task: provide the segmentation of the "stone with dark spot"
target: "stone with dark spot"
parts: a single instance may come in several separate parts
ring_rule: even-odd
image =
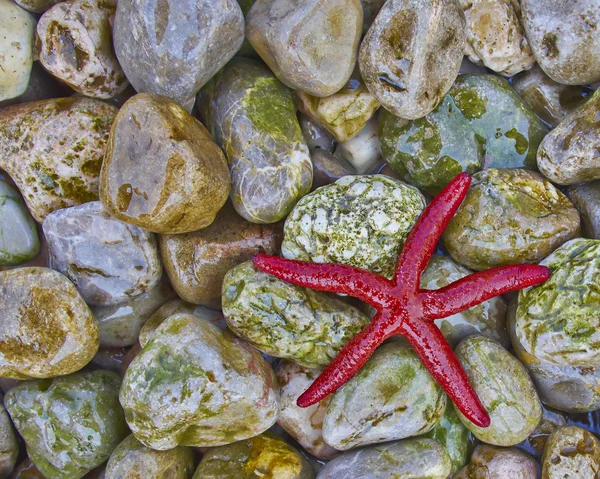
[[[548,438],[542,460],[542,472],[541,479],[588,478],[597,478],[600,471],[600,442],[593,433],[576,426],[566,426],[557,430]]]

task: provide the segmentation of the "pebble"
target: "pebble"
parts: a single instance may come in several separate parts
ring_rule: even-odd
[[[356,175],[357,173],[353,166],[343,159],[336,157],[323,149],[317,148],[311,152],[311,159],[313,167],[313,190],[332,183],[345,176],[352,175]]]
[[[542,472],[541,479],[590,478],[597,476],[600,469],[600,442],[591,432],[576,426],[565,426],[555,431],[548,439],[542,460]]]
[[[305,140],[310,152],[312,153],[321,150],[331,153],[333,153],[335,146],[335,141],[331,134],[322,126],[301,113],[298,116],[300,126]]]
[[[476,448],[468,465],[453,477],[453,479],[492,479],[496,478],[511,479],[538,479],[539,475],[539,466],[536,460],[529,455],[516,448],[502,448],[485,444],[481,444]]]
[[[581,216],[583,233],[585,237],[596,239],[600,239],[600,181],[595,181],[587,184],[571,186],[565,191],[567,195],[579,212]]]
[[[19,455],[19,442],[15,434],[12,422],[2,402],[2,397],[0,394],[0,478],[7,478],[14,468]]]
[[[348,163],[355,169],[358,174],[362,175],[372,171],[377,163],[381,162],[381,150],[377,127],[377,120],[374,118],[365,124],[363,129],[351,138],[337,145],[334,156],[340,160]]]

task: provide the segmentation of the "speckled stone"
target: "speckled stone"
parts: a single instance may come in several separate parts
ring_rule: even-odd
[[[278,253],[282,237],[282,225],[260,225],[251,223],[239,216],[231,204],[227,203],[218,214],[214,222],[208,227],[195,232],[179,235],[165,235],[160,237],[161,256],[168,276],[179,296],[186,301],[214,308],[220,308],[222,283],[226,273],[234,266],[250,259],[257,254],[264,253],[273,255]]]
[[[561,185],[568,185],[589,182],[600,178],[600,91],[596,91],[589,100],[566,116],[543,140],[537,152],[537,162],[539,170],[550,180]]]
[[[28,11],[36,13],[40,13],[46,10],[54,5],[58,3],[63,0],[15,0],[15,4],[16,3]]]
[[[205,121],[218,143],[227,155],[231,174],[231,198],[235,208],[242,217],[254,223],[274,223],[284,218],[302,196],[310,191],[312,179],[312,167],[307,146],[298,123],[292,91],[287,88],[263,65],[253,60],[237,58],[221,71],[200,95],[206,97],[198,103],[208,102],[208,117]]]
[[[521,14],[518,1],[512,0],[459,0],[467,21],[467,34],[466,53],[472,62],[482,64],[488,68],[505,76],[510,77],[522,71],[530,69],[536,63],[520,20]]]
[[[563,84],[584,84],[600,81],[600,36],[598,32],[600,25],[600,11],[596,0],[574,0],[567,2],[560,0],[521,0],[522,20],[531,48],[540,67],[554,80]]]
[[[492,267],[520,263],[536,263],[567,241],[580,235],[580,219],[579,214],[568,198],[539,173],[523,169],[488,169],[475,174],[467,196],[443,234],[444,244],[453,258],[460,263],[474,270],[484,270]]]
[[[186,233],[206,227],[213,222],[217,213],[225,203],[230,190],[229,177],[225,156],[213,141],[205,127],[176,103],[168,98],[146,93],[135,95],[123,105],[112,126],[100,177],[100,199],[109,213],[119,219],[157,233],[168,234]]]
[[[194,456],[191,448],[179,447],[166,451],[158,451],[148,448],[139,442],[133,435],[128,435],[116,448],[111,455],[106,468],[105,479],[190,479],[194,469]]]
[[[244,16],[236,0],[162,0],[158,2],[141,2],[134,0],[119,0],[116,13],[113,38],[116,55],[127,77],[136,91],[153,93],[170,97],[189,111],[193,106],[196,94],[208,80],[230,60],[241,46],[244,38]]]
[[[116,0],[68,0],[53,7],[42,16],[37,24],[38,52],[40,62],[50,73],[64,82],[76,91],[90,97],[105,99],[111,98],[123,91],[129,85],[115,55],[112,44],[112,24],[116,7]]]
[[[116,108],[98,100],[83,98],[61,98],[11,106],[0,110],[0,165],[14,180],[23,196],[33,217],[40,223],[52,211],[98,199],[98,179],[110,128],[117,112]]]
[[[258,270],[249,261],[232,268],[226,275],[223,282],[222,308],[224,316],[230,329],[241,338],[259,350],[271,356],[285,358],[304,366],[316,368],[328,365],[345,345],[363,328],[368,324],[369,318],[358,309],[331,295],[290,284]]]
[[[279,387],[280,403],[280,413],[276,422],[305,449],[311,454],[321,459],[330,460],[341,453],[324,442],[322,434],[322,426],[327,406],[332,396],[326,397],[317,404],[301,409],[296,403],[298,398],[313,382],[320,374],[322,370],[303,367],[292,362],[283,360],[274,368]]]
[[[246,34],[252,46],[280,80],[289,87],[319,97],[331,95],[340,90],[349,79],[355,67],[358,47],[361,38],[363,18],[362,9],[359,0],[306,0],[299,2],[292,0],[256,0],[246,18]]]
[[[0,15],[3,19],[0,29],[0,58],[2,65],[0,72],[0,101],[17,97],[25,92],[28,85],[33,63],[33,48],[35,20],[30,14],[17,5],[8,0],[0,0]]]
[[[69,376],[47,380],[30,381],[17,385],[8,392],[4,401],[7,409],[18,431],[24,438],[29,456],[46,479],[80,479],[87,473],[107,460],[114,449],[127,434],[127,429],[118,399],[120,380],[115,373],[100,370],[91,372],[77,373]]]
[[[581,217],[584,236],[594,239],[600,239],[600,181],[596,181],[586,184],[568,187],[566,191],[567,195],[579,212]]]
[[[380,347],[358,373],[343,386],[335,392],[327,407],[322,429],[323,437],[326,443],[339,450],[347,450],[355,447],[394,440],[427,433],[438,423],[446,407],[447,398],[440,387],[430,375],[412,349],[397,342],[393,342]]]
[[[542,460],[542,472],[541,479],[588,478],[597,477],[600,471],[600,442],[591,432],[576,426],[565,426],[555,431],[548,439]]]
[[[195,479],[254,479],[267,478],[290,479],[314,479],[315,475],[312,467],[301,453],[278,437],[272,434],[267,433],[239,442],[207,450],[204,455],[193,477]]]
[[[99,334],[98,323],[72,283],[62,274],[46,268],[26,267],[0,273],[0,288],[3,292],[0,299],[0,377],[17,379],[44,378],[68,374],[79,370],[89,362],[98,350],[99,344]]]
[[[379,101],[381,105],[397,116],[408,119],[420,118],[434,109],[453,84],[459,71],[464,51],[466,38],[465,17],[457,1],[453,0],[390,0],[384,4],[361,43],[359,59],[360,72],[369,90]]]
[[[48,243],[50,255],[49,265],[69,278],[77,287],[87,304],[106,305],[122,303],[136,296],[147,292],[159,283],[162,273],[162,268],[158,254],[157,244],[153,234],[136,226],[125,223],[112,217],[105,211],[100,202],[92,202],[81,205],[56,211],[47,216],[43,223],[43,230]]]
[[[344,142],[358,133],[375,113],[379,109],[380,105],[376,98],[367,90],[358,73],[356,71],[352,78],[337,92],[332,95],[322,98],[316,97],[300,91],[296,95],[298,106],[301,112],[327,129],[337,142]]]
[[[40,241],[38,236],[37,227],[18,192],[5,181],[0,180],[0,266],[9,266],[22,264],[33,259],[40,252]]]
[[[452,478],[455,479],[492,479],[496,478],[509,479],[537,479],[539,476],[539,466],[536,460],[532,457],[516,448],[501,448],[485,444],[481,444],[475,450],[468,466],[467,466]]]
[[[129,366],[123,380],[120,396],[128,424],[138,440],[148,447],[159,450],[168,450],[178,445],[203,447],[223,445],[255,436],[265,431],[275,423],[279,408],[275,377],[270,367],[256,350],[204,320],[189,314],[175,314],[161,324],[147,344]]]
[[[490,417],[492,423],[486,428],[477,427],[458,411],[457,412],[463,423],[478,439],[488,444],[508,447],[518,444],[529,436],[536,428],[542,416],[541,404],[531,379],[523,365],[494,340],[483,336],[470,336],[462,341],[456,348],[455,353],[463,367],[471,385]]]
[[[512,85],[527,105],[534,113],[551,127],[555,127],[571,111],[582,104],[593,91],[590,86],[568,85],[560,84],[548,77],[539,66],[535,65],[532,69],[518,76]]]
[[[451,461],[443,447],[433,440],[425,438],[414,438],[360,449],[347,452],[327,464],[318,475],[316,479],[389,479],[395,477],[421,479],[446,479],[451,473]]]
[[[341,158],[337,158],[327,151],[318,148],[311,152],[311,159],[313,167],[313,190],[325,185],[330,184],[345,176],[357,174],[356,170],[348,162]]]
[[[92,310],[99,323],[100,335],[100,346],[105,347],[121,347],[133,345],[137,340],[142,327],[152,314],[164,303],[177,296],[168,281],[161,281],[156,286],[145,293],[135,296],[128,300],[119,304],[103,306],[92,306]]]
[[[19,455],[19,443],[16,435],[15,434],[11,420],[2,402],[2,397],[0,394],[0,478],[6,479],[13,470]]]
[[[299,113],[298,118],[302,133],[310,152],[322,150],[333,154],[335,147],[335,141],[331,134],[322,126],[301,113]]]
[[[149,341],[158,327],[171,316],[178,313],[188,313],[210,322],[224,331],[227,327],[221,311],[213,310],[189,303],[177,298],[166,302],[151,315],[140,330],[139,339],[140,346],[144,347]]]
[[[331,262],[353,265],[392,278],[400,248],[425,206],[425,199],[416,188],[384,175],[368,175],[364,176],[347,176],[308,195],[299,201],[286,221],[282,246],[282,253],[285,258],[317,262]]]
[[[377,122],[376,118],[372,118],[357,134],[342,143],[338,143],[334,155],[337,158],[348,163],[355,169],[358,174],[365,174],[373,171],[378,163],[382,162],[381,149],[378,134]]]

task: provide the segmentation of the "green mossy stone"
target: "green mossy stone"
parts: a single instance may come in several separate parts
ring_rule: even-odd
[[[116,447],[127,434],[127,428],[118,398],[120,383],[119,377],[113,372],[98,370],[53,379],[30,381],[19,384],[6,393],[4,403],[18,431],[24,438],[29,456],[47,479],[79,479],[96,467],[105,462]]]
[[[16,190],[11,187],[4,181],[0,180],[0,266],[15,265],[22,264],[34,258],[40,252],[40,243],[37,230],[37,226],[34,221],[19,194]]]
[[[19,441],[14,431],[13,425],[9,416],[3,404],[1,394],[0,396],[0,478],[5,479],[8,477],[13,470],[20,452]]]
[[[362,329],[369,323],[369,318],[358,309],[342,301],[334,296],[290,284],[258,270],[248,261],[231,269],[224,278],[222,300],[223,313],[230,328],[235,334],[261,351],[271,356],[285,358],[304,366],[316,368],[328,365],[345,345]]]
[[[222,331],[208,321],[189,314],[175,314],[161,324],[127,369],[119,396],[129,425],[138,440],[148,447],[159,450],[168,450],[180,445],[186,446],[209,447],[227,444],[252,437],[265,431],[274,424],[278,413],[278,398],[274,374],[270,367],[258,352],[227,332]]]
[[[384,175],[345,176],[334,183],[316,190],[299,201],[287,219],[284,228],[284,240],[282,246],[282,255],[287,258],[307,261],[340,263],[363,268],[392,279],[400,249],[425,206],[425,199],[418,189]]]
[[[279,479],[314,479],[315,475],[312,467],[301,453],[278,437],[268,432],[245,440],[227,445],[206,450],[192,479],[264,479],[268,478]]]

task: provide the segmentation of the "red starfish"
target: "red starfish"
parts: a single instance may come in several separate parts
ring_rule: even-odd
[[[391,336],[399,334],[407,338],[425,366],[463,414],[478,427],[489,427],[490,418],[470,384],[465,373],[449,345],[433,321],[450,316],[504,293],[535,285],[545,281],[550,277],[550,270],[544,266],[530,265],[514,265],[495,268],[470,275],[438,290],[420,290],[420,278],[432,255],[443,231],[467,194],[471,179],[467,173],[461,173],[453,179],[439,195],[426,207],[406,240],[393,281],[365,270],[340,264],[302,262],[262,254],[255,257],[252,262],[259,269],[289,283],[322,291],[351,295],[371,305],[378,311],[369,325],[353,338],[298,400],[297,404],[302,407],[313,405],[340,387],[357,373],[380,344]]]

